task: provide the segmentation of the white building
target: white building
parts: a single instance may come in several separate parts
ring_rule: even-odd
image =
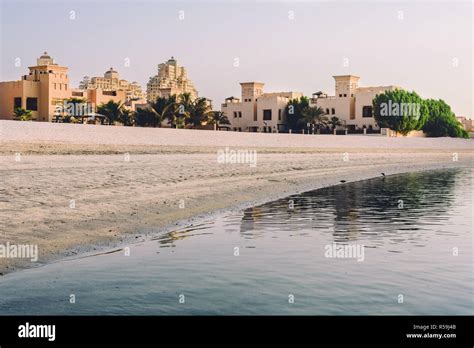
[[[376,95],[388,90],[400,89],[400,87],[394,86],[360,87],[358,85],[359,77],[352,75],[344,75],[340,76],[333,76],[335,80],[335,96],[329,96],[321,92],[313,94],[313,98],[310,101],[310,105],[321,107],[326,113],[329,118],[334,116],[339,118],[345,127],[350,130],[363,129],[379,129],[373,116],[372,102]]]
[[[254,82],[245,82],[240,84],[242,89],[241,94],[241,99],[234,97],[227,98],[220,108],[228,118],[231,124],[230,129],[234,131],[259,132],[263,132],[274,133],[286,130],[286,117],[285,110],[287,105],[290,100],[300,98],[303,94],[299,92],[291,92],[263,93],[263,89],[264,83]]]
[[[153,102],[159,97],[164,97],[168,98],[172,95],[179,95],[185,93],[189,93],[192,99],[198,98],[198,93],[190,79],[188,78],[186,69],[178,64],[175,58],[173,57],[166,62],[158,65],[158,74],[150,78],[147,87],[147,100]]]

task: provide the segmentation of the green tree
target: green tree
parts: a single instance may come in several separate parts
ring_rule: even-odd
[[[338,126],[341,126],[342,124],[338,117],[333,116],[328,122],[328,123],[331,127],[332,131],[333,130]]]
[[[316,106],[308,106],[302,110],[302,118],[300,119],[300,123],[304,126],[302,127],[309,125],[318,129],[320,129],[322,125],[323,127],[328,121],[325,111],[321,108]]]
[[[206,98],[197,98],[190,104],[189,108],[188,115],[187,119],[188,123],[194,127],[200,126],[204,122],[209,120],[209,117],[211,117],[213,112]]]
[[[389,128],[405,135],[413,130],[420,130],[423,126],[427,118],[428,114],[426,105],[423,99],[414,91],[410,92],[400,89],[389,90],[377,95],[373,100],[373,105],[374,117],[378,125],[383,128]]]
[[[228,118],[223,111],[213,111],[208,120],[209,123],[214,125],[214,129],[218,131],[219,125],[223,124],[228,125],[230,124],[230,122]]]
[[[175,112],[176,104],[176,96],[172,96],[168,98],[162,97],[158,97],[156,101],[150,105],[150,109],[153,114],[154,120],[152,123],[152,127],[161,127],[163,120],[170,119]]]
[[[138,108],[135,115],[135,124],[136,126],[145,127],[152,127],[156,126],[156,124],[155,113],[149,108]]]
[[[301,121],[303,117],[303,110],[309,107],[309,99],[303,95],[300,99],[291,99],[285,109],[286,116],[288,128],[295,132],[300,130],[304,127]]]
[[[120,113],[118,121],[124,125],[125,126],[133,126],[135,123],[135,114],[132,110],[126,109],[124,108]]]
[[[14,109],[14,113],[13,115],[15,120],[24,121],[31,121],[32,119],[32,111],[21,108],[16,108]]]
[[[467,138],[469,133],[462,127],[462,125],[456,118],[449,105],[442,100],[437,100],[429,99],[425,101],[428,111],[428,118],[422,129],[430,137],[458,137]]]
[[[124,108],[124,107],[123,103],[119,102],[117,103],[112,100],[104,104],[101,104],[97,109],[97,113],[104,115],[108,124],[113,124],[116,122],[120,122]]]

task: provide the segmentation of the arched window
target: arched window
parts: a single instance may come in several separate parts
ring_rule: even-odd
[[[371,117],[373,117],[373,113],[372,106],[363,106],[362,111],[362,117],[366,118]]]

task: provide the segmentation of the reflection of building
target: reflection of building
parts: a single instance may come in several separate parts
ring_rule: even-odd
[[[37,61],[37,65],[29,67],[29,74],[22,76],[21,80],[17,81],[0,82],[0,119],[12,119],[15,108],[21,108],[32,111],[32,116],[33,120],[42,121],[50,121],[54,120],[59,106],[63,106],[66,99],[73,98],[83,99],[94,108],[99,105],[112,100],[116,102],[126,102],[126,93],[122,90],[102,90],[101,88],[93,89],[69,89],[68,67],[60,66],[54,62],[54,59],[45,52]]]
[[[168,97],[172,95],[177,95],[185,93],[190,93],[193,100],[195,98],[199,95],[190,79],[188,79],[186,69],[178,65],[177,61],[172,57],[167,62],[158,65],[158,74],[150,78],[150,79],[147,85],[147,101],[154,101],[159,97]]]
[[[372,102],[376,95],[384,92],[388,90],[393,90],[401,88],[394,86],[362,87],[358,86],[359,77],[352,75],[343,75],[341,76],[334,76],[335,82],[335,96],[328,96],[323,92],[314,93],[311,101],[311,105],[320,107],[324,110],[328,117],[337,117],[350,129],[354,130],[357,128],[379,129],[373,116]]]
[[[106,92],[115,91],[124,91],[126,96],[127,101],[144,99],[142,88],[135,82],[131,83],[127,81],[119,78],[119,73],[112,68],[103,74],[105,75],[102,77],[84,77],[84,78],[80,85],[80,89],[100,89]]]
[[[221,108],[230,121],[232,130],[237,131],[262,132],[267,132],[271,133],[284,130],[286,121],[285,109],[289,101],[292,99],[300,98],[303,94],[298,92],[289,92],[263,93],[263,83],[255,82],[246,82],[241,84],[242,89],[241,94],[242,100],[234,97],[227,98]]]

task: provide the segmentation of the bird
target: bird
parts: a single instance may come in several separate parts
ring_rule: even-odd
[[[385,173],[382,172],[382,174],[381,172],[382,176],[385,176]]]
[[[347,181],[345,180],[340,180],[341,183],[345,183]]]

